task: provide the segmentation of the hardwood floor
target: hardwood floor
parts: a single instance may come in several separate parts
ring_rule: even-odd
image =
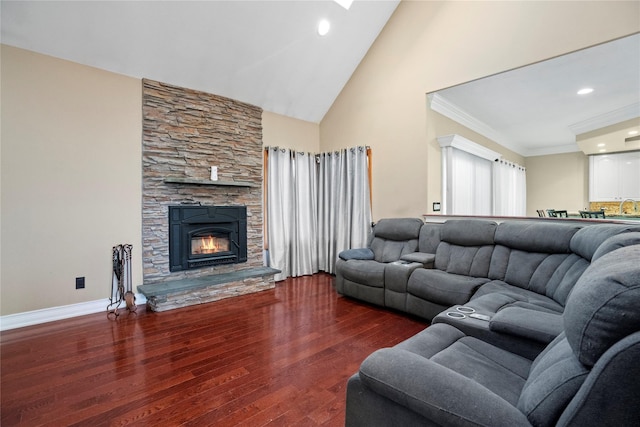
[[[148,312],[140,306],[137,314],[124,313],[116,320],[107,320],[106,313],[86,316],[3,332],[0,337],[1,377],[1,426],[119,426],[123,425],[250,426],[343,426],[346,382],[366,356],[376,349],[393,345],[425,328],[427,323],[407,316],[338,296],[332,286],[333,277],[325,273],[278,282],[276,289],[206,304],[159,313]]]

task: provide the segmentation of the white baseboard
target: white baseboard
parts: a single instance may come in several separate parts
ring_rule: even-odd
[[[25,312],[2,316],[0,316],[0,331],[2,331],[54,321],[90,314],[102,312],[106,312],[107,305],[109,304],[109,298],[91,301]],[[140,294],[136,294],[136,305],[140,306],[146,304],[146,299],[144,295]],[[122,307],[126,307],[123,302]]]

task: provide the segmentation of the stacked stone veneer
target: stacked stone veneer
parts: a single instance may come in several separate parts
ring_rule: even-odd
[[[142,230],[143,246],[142,250],[144,284],[151,284],[210,275],[263,266],[262,166],[263,162],[261,108],[219,96],[145,79],[143,85],[142,181],[143,185]],[[169,272],[168,245],[168,206],[199,202],[203,205],[247,205],[247,229],[248,261],[244,263],[214,266],[174,273]],[[218,180],[223,181],[241,181],[252,185],[248,187],[219,186],[164,183],[165,178],[174,177],[210,181],[210,166],[218,166]],[[226,287],[234,287],[234,294],[241,294],[273,287],[273,277],[262,280],[245,281],[247,289],[237,290],[238,283],[215,287],[223,299],[227,294]],[[220,299],[208,296],[207,300]]]

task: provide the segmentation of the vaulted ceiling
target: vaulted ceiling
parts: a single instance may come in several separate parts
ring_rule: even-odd
[[[228,97],[259,106],[268,111],[316,123],[321,121],[398,5],[400,0],[386,1],[355,0],[348,10],[332,1],[10,1],[0,2],[2,43],[137,78],[148,78]],[[466,125],[524,156],[579,150],[576,135],[634,117],[640,123],[640,34],[630,38],[438,92],[438,96],[457,120],[463,117]],[[332,24],[329,33],[323,37],[317,33],[318,22],[325,18]],[[594,92],[588,97],[579,98],[574,93],[583,86],[593,86]],[[595,145],[598,141],[590,139],[582,145]]]
[[[2,0],[1,5],[1,33],[2,43],[137,78],[148,78],[228,97],[259,106],[268,111],[313,122],[320,122],[397,6],[400,1],[355,1],[348,10],[332,1],[8,1]],[[320,36],[316,30],[321,19],[329,20],[331,26],[328,35]]]

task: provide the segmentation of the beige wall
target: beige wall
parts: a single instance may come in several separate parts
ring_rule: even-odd
[[[111,247],[120,243],[133,243],[133,287],[142,284],[141,235],[141,136],[142,130],[141,81],[101,70],[3,45],[1,49],[1,115],[0,224],[1,228],[0,253],[0,315],[5,315],[108,298],[110,291]],[[277,145],[303,151],[319,152],[319,125],[267,112],[263,112],[263,140],[265,145]],[[86,277],[86,289],[75,291],[75,277]],[[48,222],[40,221],[47,214]]]
[[[640,2],[545,2],[529,1],[507,2],[424,2],[402,1],[320,125],[321,149],[325,150],[367,143],[373,150],[373,213],[375,219],[393,216],[417,216],[431,211],[431,202],[440,199],[440,167],[439,149],[433,138],[436,134],[428,120],[426,93],[549,58],[636,32],[640,29]]]
[[[320,149],[319,124],[305,121],[265,111],[263,111],[262,119],[263,131],[263,146],[277,146],[292,149],[298,151],[317,153]]]
[[[110,292],[111,247],[122,242],[134,245],[133,286],[141,283],[141,84],[138,80],[3,45],[1,49],[2,123],[1,205],[2,209],[1,308],[2,315],[107,298]],[[86,277],[86,288],[75,290],[75,277]]]
[[[575,213],[588,207],[588,157],[583,152],[527,157],[526,162],[527,194],[527,216],[537,216],[536,209],[546,209],[566,210]]]

